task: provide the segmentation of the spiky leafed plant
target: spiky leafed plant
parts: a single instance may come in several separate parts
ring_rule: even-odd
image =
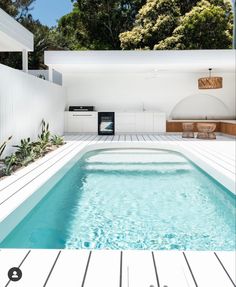
[[[41,140],[48,143],[50,142],[50,134],[49,127],[49,123],[46,124],[45,120],[43,118],[42,123],[41,134],[38,136],[40,140]]]
[[[50,147],[51,144],[50,139],[50,134],[51,134],[49,130],[49,124],[48,122],[47,124],[43,118],[42,123],[41,133],[42,134],[38,135],[39,140],[38,143],[39,144],[41,148],[43,153],[45,153],[46,152],[48,147]]]
[[[12,173],[16,164],[17,164],[17,157],[15,153],[9,156],[4,159],[5,168],[3,170],[3,174],[7,176],[10,176]]]
[[[64,144],[64,138],[60,136],[56,135],[53,135],[51,139],[51,143],[55,146],[59,147],[59,146]]]
[[[0,159],[5,149],[7,144],[12,138],[12,136],[9,137],[9,138],[0,145]]]
[[[34,161],[37,156],[36,155],[34,151],[34,147],[32,142],[31,142],[30,138],[26,138],[28,139],[22,139],[19,145],[13,146],[17,148],[17,150],[15,154],[17,158],[17,161],[19,165],[24,166],[28,165],[30,162]]]

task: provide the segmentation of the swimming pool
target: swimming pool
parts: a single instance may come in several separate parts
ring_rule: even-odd
[[[49,192],[38,204],[7,237],[0,245],[3,248],[49,248],[88,249],[141,249],[164,250],[235,250],[235,197],[229,192],[179,153],[164,150],[132,149],[113,149],[91,152],[83,156]]]

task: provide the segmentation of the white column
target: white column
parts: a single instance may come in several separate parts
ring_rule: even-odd
[[[49,72],[49,81],[52,82],[53,82],[53,69],[50,65],[48,70]]]
[[[23,50],[22,53],[22,70],[27,73],[28,73],[28,52],[27,50]]]

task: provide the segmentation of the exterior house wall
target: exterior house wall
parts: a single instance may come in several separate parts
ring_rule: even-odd
[[[29,70],[28,73],[35,76],[40,78],[41,77],[43,76],[45,81],[46,80],[49,81],[49,71],[47,70]],[[53,71],[53,83],[57,84],[62,86],[63,83],[62,74],[54,70]]]
[[[50,124],[50,130],[54,133],[59,134],[63,134],[64,130],[64,114],[66,89],[54,84],[25,73],[21,71],[10,68],[0,64],[0,143],[12,135],[13,137],[9,145],[10,146],[19,143],[20,139],[29,137],[33,140],[36,139],[40,131],[41,123],[43,119]],[[7,148],[5,155],[13,148]]]
[[[235,73],[231,72],[226,73],[212,73],[223,77],[223,88],[216,90],[199,90],[197,79],[206,75],[204,73],[192,72],[184,72],[180,73],[164,71],[159,73],[104,73],[64,74],[63,79],[64,84],[67,88],[67,106],[72,105],[94,105],[97,111],[109,110],[112,111],[141,111],[144,103],[145,110],[154,110],[167,113],[167,118],[206,118],[204,117],[221,119],[231,118],[235,118]]]
[[[32,33],[25,28],[19,23],[4,11],[5,10],[0,9],[0,51],[23,51],[21,50],[33,51],[34,47],[34,37]]]

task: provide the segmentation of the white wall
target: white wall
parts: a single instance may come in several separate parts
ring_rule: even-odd
[[[40,125],[43,118],[50,124],[50,130],[54,133],[59,134],[63,134],[64,130],[64,119],[65,99],[66,89],[59,86],[25,73],[21,71],[12,69],[3,65],[0,65],[0,142],[12,135],[13,138],[9,145],[11,145],[19,143],[20,139],[29,137],[33,140],[36,139],[40,130]]]
[[[185,118],[186,108],[188,112],[188,116],[192,116],[197,115],[203,117],[211,115],[215,108],[220,111],[218,117],[231,118],[235,117],[235,73],[220,73],[216,74],[223,77],[223,89],[215,90],[199,90],[197,82],[198,78],[206,75],[208,73],[188,72],[178,73],[163,71],[158,73],[153,79],[154,74],[148,73],[138,73],[134,74],[124,73],[104,73],[64,74],[63,77],[64,84],[67,88],[67,105],[94,105],[97,110],[126,111],[134,111],[142,109],[142,103],[144,103],[146,109],[166,112],[168,117],[170,116],[172,111],[176,105],[186,97],[193,96],[193,101],[188,101],[187,108],[185,104],[184,109],[178,108],[178,116]],[[197,106],[198,99],[202,99],[201,95],[210,95],[219,100],[211,101],[204,109],[200,101]],[[222,101],[224,108],[221,109],[217,106],[221,105],[220,101]]]
[[[12,17],[5,12],[5,11],[0,8],[0,51],[21,51],[24,49],[28,51],[33,51],[34,49],[34,35],[18,22]]]
[[[49,81],[49,70],[29,70],[28,73],[37,77],[41,77],[43,76],[45,81],[46,80]],[[54,83],[62,86],[63,83],[62,74],[54,70],[53,71],[53,77],[52,82]]]

